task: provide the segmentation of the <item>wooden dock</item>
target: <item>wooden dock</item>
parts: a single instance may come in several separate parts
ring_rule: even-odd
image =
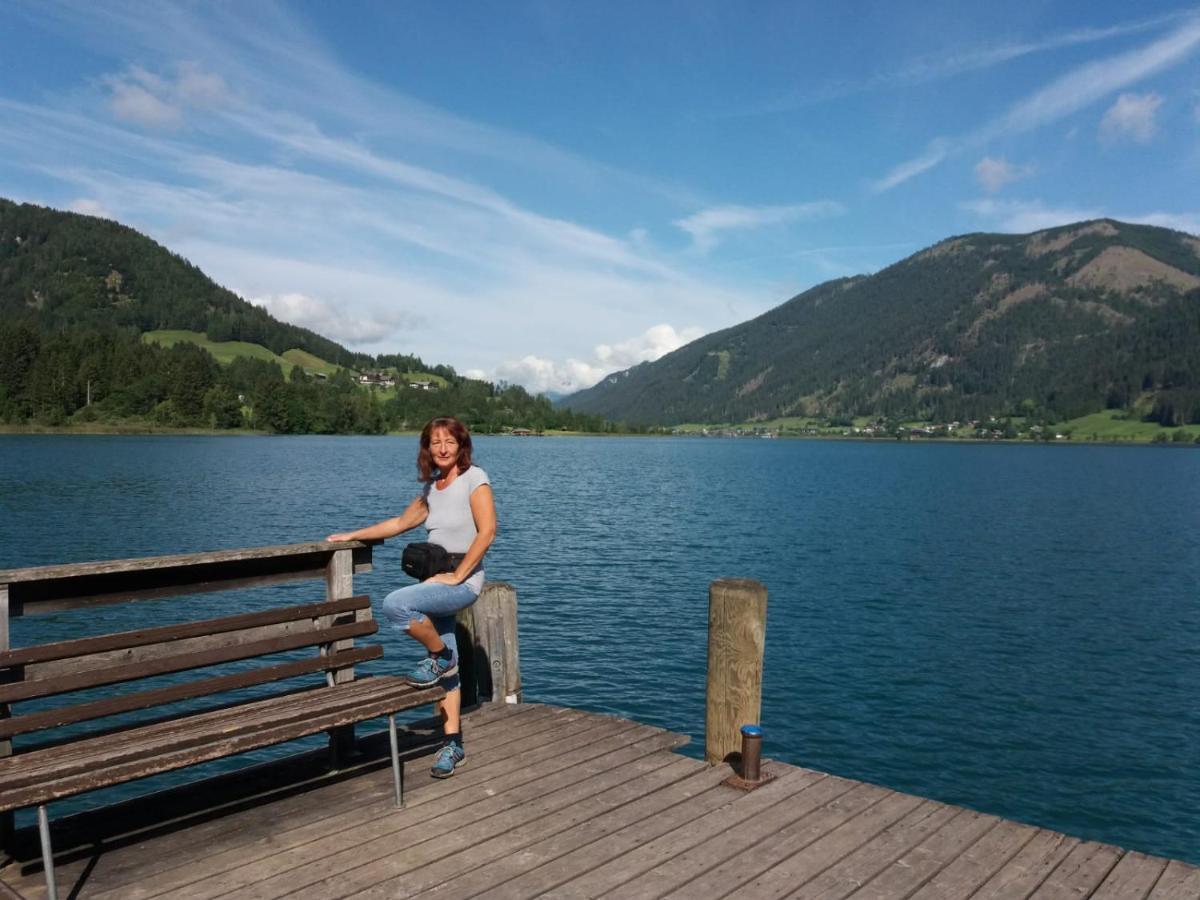
[[[631,721],[547,705],[486,703],[464,718],[469,763],[450,779],[438,782],[426,775],[435,740],[431,721],[414,727],[407,744],[408,803],[395,810],[384,738],[366,738],[363,758],[341,775],[295,779],[298,766],[319,764],[322,754],[293,762],[97,812],[54,820],[60,895],[111,900],[235,898],[448,897],[777,898],[1099,898],[1189,900],[1200,898],[1200,868],[1088,841],[814,771],[768,761],[765,770],[775,778],[751,793],[725,786],[730,769],[673,753],[687,738]],[[45,896],[35,837],[29,834],[23,860],[0,871],[0,878],[29,900]]]

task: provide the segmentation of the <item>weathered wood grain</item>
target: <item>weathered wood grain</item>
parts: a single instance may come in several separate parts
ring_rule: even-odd
[[[635,774],[645,780],[672,761],[659,752],[678,742],[678,737],[660,731],[597,758],[593,769],[564,787],[535,796],[515,806],[506,805],[493,816],[464,818],[459,827],[445,833],[422,826],[416,834],[400,835],[400,844],[395,840],[369,841],[267,881],[258,882],[228,896],[233,900],[265,900],[286,895],[301,898],[322,898],[359,892],[368,897],[377,888],[385,896],[402,896],[430,882],[440,882],[438,862],[459,853],[476,866],[506,852],[503,840],[519,840],[523,835],[574,814],[587,799],[628,784]],[[395,853],[396,846],[404,846],[404,853]],[[643,780],[638,786],[644,789],[649,782]],[[483,846],[489,839],[500,842]]]
[[[242,645],[232,644],[207,650],[132,662],[128,664],[61,675],[39,680],[26,680],[0,685],[0,703],[11,703],[22,700],[54,696],[79,690],[127,682],[158,675],[187,671],[208,666],[293,650],[320,643],[370,635],[377,631],[378,625],[373,620],[333,626],[327,629],[288,635]]]
[[[1168,860],[1133,851],[1126,853],[1088,900],[1144,900],[1158,881],[1166,867]],[[1197,885],[1196,897],[1200,898],[1200,885]]]
[[[739,751],[741,745],[740,728],[746,724],[757,724],[760,718],[762,677],[767,605],[767,589],[758,582],[747,579],[720,579],[710,584],[705,737],[705,759],[711,763],[723,762]]]
[[[1078,843],[1030,895],[1031,900],[1067,900],[1089,895],[1109,873],[1121,856],[1121,851],[1114,847],[1090,842]]]
[[[1148,900],[1194,900],[1200,896],[1200,869],[1173,859],[1168,863],[1159,879],[1149,893]]]
[[[143,599],[156,599],[248,587],[258,587],[324,577],[327,561],[332,554],[348,548],[353,555],[353,572],[371,572],[372,547],[364,542],[325,543],[314,542],[273,547],[250,548],[181,555],[118,560],[9,570],[0,573],[0,583],[10,585],[10,617]]]
[[[811,850],[815,845],[818,856],[822,850],[836,852],[840,845],[839,830],[843,825],[858,819],[865,823],[868,831],[880,830],[917,804],[917,798],[902,797],[898,802],[895,794],[877,786],[859,783],[845,793],[777,831],[768,841],[759,842],[667,896],[700,900],[722,897],[738,889],[790,856]],[[862,818],[877,806],[887,803],[880,823],[875,817]],[[787,893],[789,883],[773,883],[770,890]]]
[[[611,891],[608,896],[615,898],[657,898],[693,883],[704,883],[710,870],[731,860],[761,843],[769,841],[774,834],[853,790],[857,783],[832,776],[825,776],[790,796],[785,803],[776,803],[742,823],[734,830],[718,833]]]
[[[978,896],[1003,900],[1024,900],[1059,864],[1079,843],[1078,839],[1049,831],[1039,830],[1027,844],[981,886]]]
[[[253,669],[243,672],[207,678],[176,685],[22,715],[16,718],[0,719],[0,736],[4,738],[118,714],[221,693],[374,660],[382,657],[382,648],[377,645],[369,645],[341,653]]]
[[[905,897],[952,861],[964,850],[997,825],[1001,820],[969,811],[950,820],[920,843],[884,869],[869,882],[849,895],[857,900],[892,900],[897,897]]]
[[[894,793],[889,794],[802,847],[797,847],[803,838],[783,842],[770,853],[760,855],[754,866],[766,868],[759,876],[742,884],[739,890],[764,898],[778,898],[787,896],[799,886],[835,864],[917,809],[924,801],[912,795]]]
[[[714,802],[713,808],[703,812],[692,804],[679,807],[679,814],[699,812],[667,831],[662,832],[656,819],[636,824],[614,834],[608,841],[619,842],[624,849],[621,854],[602,864],[591,868],[576,866],[570,880],[556,886],[553,891],[555,898],[574,898],[595,897],[610,891],[706,840],[737,828],[740,823],[787,799],[824,776],[811,770],[789,769],[778,771],[778,777],[754,793],[722,789],[705,794],[706,804]],[[555,861],[554,866],[564,868],[572,862],[570,855]],[[712,767],[713,773],[726,774],[722,767]]]
[[[963,810],[924,800],[920,805],[872,839],[849,854],[837,863],[801,885],[788,896],[808,900],[841,900],[876,876],[882,870],[920,843],[951,819],[960,814]]]
[[[197,872],[190,865],[167,878],[161,875],[150,885],[126,886],[124,895],[132,900],[167,893],[182,900],[211,897],[278,876],[304,883],[301,868],[306,867],[313,880],[323,877],[314,859],[332,859],[343,853],[352,860],[356,849],[387,845],[387,841],[407,829],[420,840],[436,837],[423,824],[443,814],[446,802],[479,819],[542,793],[549,784],[571,784],[593,772],[592,760],[626,747],[631,730],[642,726],[616,720],[597,722],[594,718],[579,715],[540,722],[559,729],[551,738],[534,726],[518,740],[480,746],[481,759],[477,760],[474,740],[468,749],[473,763],[441,789],[440,804],[422,808],[433,799],[428,793],[414,796],[399,815],[387,805],[365,814],[361,804],[343,809],[333,819],[323,815],[316,822],[305,822],[289,833],[273,829],[269,837],[273,852],[257,852],[241,843],[223,857],[209,856]]]

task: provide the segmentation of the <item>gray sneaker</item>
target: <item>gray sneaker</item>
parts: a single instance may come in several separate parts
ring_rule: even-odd
[[[413,670],[406,675],[407,684],[417,687],[430,687],[442,680],[458,673],[458,661],[456,653],[449,661],[434,657],[427,657],[421,660]]]
[[[451,776],[457,766],[464,764],[465,754],[463,747],[456,743],[451,742],[443,746],[436,757],[431,769],[431,775],[436,778],[443,779]]]

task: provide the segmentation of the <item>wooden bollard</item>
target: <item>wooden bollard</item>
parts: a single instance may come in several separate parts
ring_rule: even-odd
[[[488,582],[473,606],[458,613],[458,625],[468,638],[473,651],[468,672],[464,670],[464,675],[474,674],[474,685],[463,684],[463,703],[470,705],[474,699],[505,703],[520,703],[522,695],[520,672],[517,619],[517,593],[512,585],[500,582]],[[460,657],[465,656],[466,645],[460,636]]]
[[[705,747],[705,760],[711,764],[722,763],[741,750],[741,726],[760,722],[763,662],[767,601],[767,590],[761,583],[750,579],[721,579],[711,583],[709,591],[709,621]]]

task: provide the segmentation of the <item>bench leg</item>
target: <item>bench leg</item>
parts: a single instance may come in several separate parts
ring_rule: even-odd
[[[395,716],[393,713],[389,718],[389,734],[392,760],[395,804],[396,808],[403,808],[404,804],[403,795],[403,771],[398,752],[398,740]]]
[[[38,806],[38,821],[45,880],[48,900],[58,900],[54,868],[48,816],[45,804]]]

